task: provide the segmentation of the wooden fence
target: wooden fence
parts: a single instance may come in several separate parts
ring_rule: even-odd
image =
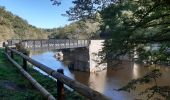
[[[23,67],[26,71],[27,69],[27,62],[29,62],[38,68],[45,72],[49,75],[50,75],[54,78],[57,79],[57,88],[58,94],[57,99],[62,100],[63,98],[63,94],[64,88],[63,90],[64,85],[63,84],[67,85],[68,86],[79,93],[91,100],[109,100],[109,98],[98,92],[92,89],[87,86],[80,83],[68,77],[63,74],[63,70],[61,69],[60,69],[57,71],[54,70],[32,59],[25,54],[22,53],[14,49],[10,48],[4,44],[5,49],[6,53],[7,51],[11,53],[11,58],[10,56],[11,60],[13,57],[13,53],[14,53],[22,57],[23,59]],[[49,94],[48,93],[44,94],[44,91],[43,93],[41,92],[44,95],[46,95],[48,94],[49,97]],[[53,100],[52,98],[51,100]]]

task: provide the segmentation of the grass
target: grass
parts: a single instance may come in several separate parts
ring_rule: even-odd
[[[24,76],[22,76],[22,75],[13,64],[11,64],[3,53],[5,51],[2,49],[0,49],[0,100],[42,100],[44,99],[42,95],[32,86],[30,82],[26,80]],[[42,74],[39,72],[33,69],[29,64],[28,73],[32,76],[46,89],[54,96],[56,97],[57,95],[57,90],[56,81],[55,81],[47,76]],[[81,96],[77,93],[73,91],[74,92],[71,92],[66,89],[65,90],[65,100],[84,100],[85,98]],[[14,58],[20,65],[22,61],[22,59],[21,58],[15,55],[14,54]],[[7,82],[7,84],[2,84],[3,82]],[[10,87],[11,83],[13,87]],[[14,87],[16,88],[13,88]]]
[[[22,100],[35,99],[33,100],[43,99],[43,98],[37,90],[22,76],[15,66],[12,65],[8,60],[3,53],[3,51],[4,50],[0,49],[0,100]]]

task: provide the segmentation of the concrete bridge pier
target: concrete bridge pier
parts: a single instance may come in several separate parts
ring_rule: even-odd
[[[102,51],[103,47],[103,44],[104,40],[90,40],[90,43],[88,47],[80,48],[75,48],[74,50],[70,50],[66,52],[63,51],[64,56],[63,57],[63,62],[67,63],[69,68],[69,69],[73,70],[89,72],[94,72],[101,71],[107,68],[107,63],[101,63],[101,59],[99,55],[99,52]]]
[[[99,54],[99,52],[101,52],[103,50],[104,46],[103,47],[104,41],[105,40],[91,40],[89,47],[89,62],[90,72],[94,72],[101,71],[107,68],[107,63],[101,63],[102,60]]]

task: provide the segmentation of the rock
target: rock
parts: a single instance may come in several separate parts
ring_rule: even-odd
[[[53,56],[56,58],[61,61],[63,60],[63,54],[60,50],[60,52],[55,52],[57,53]]]

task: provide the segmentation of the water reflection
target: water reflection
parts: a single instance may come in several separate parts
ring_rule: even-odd
[[[138,66],[140,65],[137,65],[135,62],[133,65],[133,76],[132,74],[133,78],[134,79],[140,78],[139,77],[139,71],[140,71]]]
[[[38,55],[37,53],[36,55],[34,51],[34,55],[33,55],[30,57],[41,63],[45,65],[50,67],[51,68],[55,70],[60,69],[64,69],[64,73],[65,75],[70,77],[73,78],[74,76],[69,70],[67,66],[64,65],[64,64],[53,57],[54,56],[54,52],[50,51],[46,52],[39,53],[38,51]],[[44,74],[46,74],[40,70],[41,69],[35,68],[40,71]]]
[[[146,99],[146,96],[145,95],[139,96],[137,94],[144,89],[153,85],[153,83],[146,85],[141,86],[135,91],[130,93],[126,92],[120,92],[113,90],[120,88],[128,83],[131,79],[135,79],[141,77],[146,74],[150,70],[154,68],[153,66],[151,67],[143,67],[143,65],[132,62],[126,61],[122,64],[118,66],[112,66],[106,70],[100,72],[92,73],[76,71],[70,71],[67,66],[67,64],[64,64],[53,57],[55,53],[55,51],[50,51],[46,52],[43,52],[39,54],[35,54],[35,52],[32,56],[32,58],[46,65],[55,70],[59,69],[60,68],[64,69],[64,73],[69,77],[78,81],[92,88],[93,89],[102,93],[109,97],[110,97],[114,100],[133,100],[136,98],[144,98],[144,100]],[[158,85],[169,85],[170,83],[170,77],[169,79],[170,73],[170,68],[166,66],[158,66],[161,72],[164,72],[162,76],[158,81]]]
[[[90,74],[88,85],[92,88],[102,93],[104,93],[106,84],[106,76],[107,70],[103,70],[103,71]]]

